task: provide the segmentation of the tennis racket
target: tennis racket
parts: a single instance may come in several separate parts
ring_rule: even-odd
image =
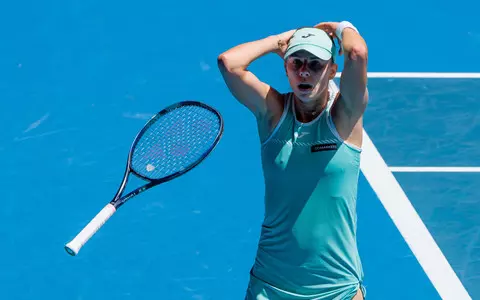
[[[135,138],[130,149],[123,179],[115,196],[78,234],[75,238],[65,245],[65,251],[75,257],[83,246],[104,224],[124,203],[141,193],[157,185],[164,183],[182,175],[195,167],[211,153],[223,135],[223,118],[217,110],[203,103],[195,101],[184,101],[172,105],[159,112],[149,120]],[[143,179],[146,183],[124,195],[126,185],[131,174]]]

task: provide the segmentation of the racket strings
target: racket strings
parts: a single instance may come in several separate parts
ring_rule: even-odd
[[[183,170],[196,162],[205,156],[213,145],[221,129],[221,124],[218,115],[211,111],[199,106],[182,106],[167,113],[152,121],[152,123],[139,139],[133,151],[131,163],[133,169],[142,176],[152,179],[159,179],[173,174]]]

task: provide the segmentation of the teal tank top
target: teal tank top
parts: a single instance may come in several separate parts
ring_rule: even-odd
[[[336,130],[330,114],[330,109],[336,95],[331,83],[329,101],[325,110],[309,123],[301,123],[296,119],[294,98],[292,93],[287,94],[283,113],[278,124],[271,134],[262,141],[261,158],[265,184],[265,213],[255,261],[251,271],[252,279],[257,283],[251,283],[249,294],[258,289],[258,294],[250,299],[351,299],[362,285],[363,273],[357,247],[356,236],[357,219],[356,214],[357,186],[360,167],[360,149],[343,141]]]

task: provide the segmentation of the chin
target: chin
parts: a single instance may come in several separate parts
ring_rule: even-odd
[[[316,95],[315,91],[314,90],[304,91],[298,90],[294,90],[294,95],[295,93],[296,97],[305,102],[308,102],[314,99]]]
[[[311,94],[305,94],[305,92],[300,92],[302,93],[295,93],[296,97],[301,101],[305,103],[312,102],[314,98],[313,98]]]

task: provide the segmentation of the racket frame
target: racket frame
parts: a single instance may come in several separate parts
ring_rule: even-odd
[[[163,109],[152,117],[144,126],[140,132],[136,136],[130,148],[127,160],[126,168],[122,182],[116,194],[110,203],[117,209],[130,199],[154,186],[167,182],[184,174],[191,170],[201,163],[216,147],[223,134],[224,128],[223,118],[219,112],[213,108],[201,102],[190,100],[186,100],[171,105]],[[183,107],[184,106],[198,106],[213,112],[218,117],[220,125],[219,132],[209,149],[208,148],[201,157],[193,163],[179,171],[159,179],[152,179],[144,176],[135,171],[131,166],[131,163],[134,150],[137,144],[143,135],[157,119],[173,110]],[[130,174],[132,174],[148,182],[148,183],[135,189],[123,196],[122,195],[127,184]]]

